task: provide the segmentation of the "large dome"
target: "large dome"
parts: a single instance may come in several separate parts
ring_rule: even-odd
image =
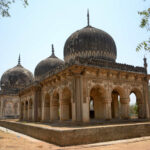
[[[43,77],[42,76],[49,72],[53,69],[59,66],[60,66],[64,65],[64,61],[63,61],[55,56],[54,51],[53,44],[52,46],[52,55],[49,57],[43,60],[39,63],[38,64],[36,67],[34,72],[35,80],[39,80]]]
[[[92,58],[102,60],[110,61],[115,62],[117,56],[117,52],[115,43],[112,37],[107,33],[101,30],[88,25],[89,26],[84,27],[84,28],[73,33],[67,40],[64,47],[64,58],[66,62],[68,62],[77,58]]]
[[[31,72],[23,67],[20,63],[20,56],[19,58],[18,65],[8,70],[2,75],[1,80],[1,86],[2,90],[7,91],[14,90],[12,91],[17,91],[22,88],[23,88],[28,85],[32,83],[34,79],[33,80],[33,76]]]

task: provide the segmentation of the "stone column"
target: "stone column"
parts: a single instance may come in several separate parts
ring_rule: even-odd
[[[107,100],[106,98],[103,102],[104,112],[104,119],[109,120],[112,118],[111,111],[111,99]]]
[[[41,103],[42,111],[42,122],[45,122],[45,100],[42,95],[42,105]],[[44,93],[44,95],[45,95],[45,94]]]
[[[28,103],[30,104],[28,104],[29,106],[28,105],[29,111],[28,109],[29,112],[29,121],[32,121],[32,104],[33,106],[31,98]]]
[[[144,82],[143,92],[144,96],[144,103],[145,109],[144,107],[145,113],[145,118],[149,119],[150,117],[150,107],[149,109],[150,104],[150,100],[147,98],[149,98],[149,94],[148,91],[149,93],[148,86],[148,82],[147,75]]]
[[[74,103],[72,99],[72,120],[73,122],[76,121],[76,112],[75,101]]]
[[[19,105],[19,120],[23,120],[23,102],[22,104],[21,100],[20,98]]]
[[[90,120],[90,115],[89,117],[90,113],[89,115],[90,109],[89,111],[90,107],[89,105],[90,101],[90,97],[86,97],[86,101],[85,102],[84,101],[82,105],[83,109],[82,107],[83,111],[83,115],[82,113],[83,118],[83,122],[89,122]]]
[[[28,100],[27,113],[27,118],[28,122],[30,119],[30,107],[29,104],[30,106],[29,102],[31,101]]]
[[[144,115],[143,105],[141,101],[142,100],[138,100],[137,98],[138,111],[138,118],[145,118]]]
[[[120,98],[121,106],[121,118],[124,119],[129,119],[129,103],[130,99],[128,98]]]
[[[76,114],[73,116],[77,118],[74,118],[75,121],[82,121],[82,108],[83,94],[83,88],[82,84],[83,86],[83,81],[81,75],[75,75],[73,81],[73,110],[75,106],[75,112]]]
[[[34,121],[41,121],[41,115],[42,117],[41,110],[41,88],[42,87],[38,86],[34,88]]]
[[[33,94],[32,101],[32,121],[35,122],[35,107],[34,96]]]
[[[22,106],[24,106],[23,111],[23,120],[26,120],[26,103],[24,101],[24,105]]]

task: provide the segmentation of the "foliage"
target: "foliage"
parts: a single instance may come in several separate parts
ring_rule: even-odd
[[[147,32],[150,32],[150,8],[148,8],[148,9],[137,13],[141,16],[142,16],[141,23],[140,22],[140,27],[147,30]],[[138,51],[142,49],[143,48],[145,49],[143,50],[150,51],[150,36],[148,39],[142,42],[137,46],[136,51]]]
[[[10,6],[16,2],[16,0],[0,0],[0,18],[3,17],[10,17],[11,16],[9,12],[10,8]],[[24,7],[26,7],[28,4],[28,0],[19,0],[23,2]]]
[[[131,105],[130,108],[130,115],[136,114],[137,116],[138,112],[138,108],[137,104],[133,104],[135,105]]]

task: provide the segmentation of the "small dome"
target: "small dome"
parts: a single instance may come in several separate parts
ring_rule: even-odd
[[[31,72],[23,67],[20,63],[20,57],[19,55],[18,65],[8,70],[2,75],[1,80],[1,86],[2,90],[8,91],[6,90],[11,90],[15,91],[25,87],[26,86],[32,83],[34,79],[33,80],[33,76]]]
[[[39,63],[38,64],[36,67],[34,72],[35,80],[40,80],[42,76],[46,74],[52,70],[53,69],[59,66],[60,66],[64,65],[64,61],[56,57],[54,53],[54,48],[52,44],[52,55],[49,57],[43,60]]]
[[[89,25],[89,13],[88,15],[88,25],[82,29],[75,32],[68,38],[65,44],[64,49],[64,59],[67,63],[68,62],[73,59],[73,60],[77,58],[77,57],[84,58],[91,58],[109,61],[111,61],[115,62],[117,56],[117,52],[115,43],[112,37],[107,33],[99,29],[93,27]]]

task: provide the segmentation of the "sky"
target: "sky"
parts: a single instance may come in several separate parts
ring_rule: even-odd
[[[148,72],[150,72],[150,53],[146,52],[143,50],[140,52],[136,52],[136,48],[138,44],[142,41],[147,39],[148,35],[147,31],[140,28],[139,26],[141,17],[138,15],[138,11],[142,11],[143,9],[147,9],[150,5],[150,0],[145,1],[141,0],[43,0],[29,0],[29,6],[26,8],[23,7],[21,2],[17,1],[14,5],[12,5],[10,10],[11,16],[10,18],[1,18],[0,21],[0,77],[7,70],[17,65],[18,57],[21,53],[21,64],[33,73],[36,66],[40,61],[51,55],[51,44],[54,44],[55,52],[56,56],[63,59],[63,50],[66,39],[74,32],[86,26],[87,24],[87,9],[89,9],[90,15],[90,25],[103,30],[110,34],[113,38],[116,44],[117,48],[117,62],[124,63],[136,66],[143,66],[143,60],[144,54],[147,58],[148,66]]]

